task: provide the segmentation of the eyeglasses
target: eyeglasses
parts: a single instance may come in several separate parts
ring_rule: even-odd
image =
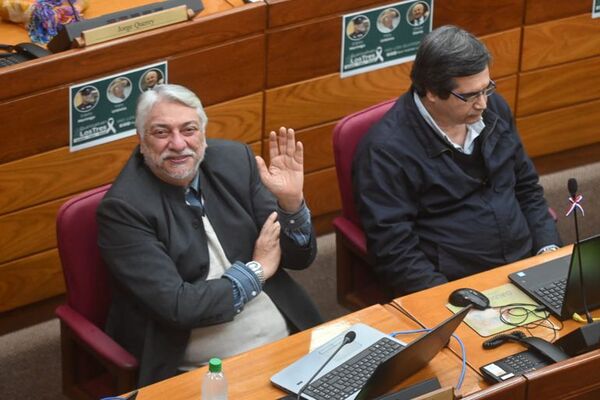
[[[457,93],[451,90],[450,93],[459,99],[466,103],[473,103],[482,95],[487,97],[494,93],[496,89],[496,83],[491,79],[487,87],[481,91],[461,94]]]

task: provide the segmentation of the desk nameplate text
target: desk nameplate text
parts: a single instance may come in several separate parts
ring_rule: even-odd
[[[79,47],[88,46],[150,30],[169,25],[188,20],[194,15],[193,10],[189,9],[184,5],[133,18],[99,27],[83,31],[81,40],[76,40]]]

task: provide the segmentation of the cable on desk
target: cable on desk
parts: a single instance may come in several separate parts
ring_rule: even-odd
[[[577,313],[573,313],[572,318],[575,321],[579,323],[587,324],[588,323],[587,319],[586,319],[579,314]],[[600,321],[600,318],[596,317],[593,318],[593,321]]]
[[[463,383],[466,372],[466,364],[467,366],[466,357],[466,349],[464,344],[460,338],[455,334],[453,332],[452,337],[458,342],[461,349],[461,357],[462,361],[461,366],[461,372],[456,386],[456,390],[459,391]],[[433,330],[425,327],[424,329],[420,329],[401,331],[394,331],[389,334],[390,336],[394,337],[398,335],[420,333],[429,332]]]
[[[530,336],[535,336],[530,330],[541,326],[542,327],[551,330],[553,334],[552,343],[556,338],[557,332],[563,329],[563,324],[560,320],[557,327],[550,319],[550,312],[543,306],[537,304],[523,303],[513,303],[504,305],[491,307],[498,310],[500,321],[505,324],[511,326],[524,328]],[[540,320],[525,324],[525,321],[532,315],[537,318]],[[509,321],[506,317],[507,315],[514,318],[521,318],[515,322]],[[533,307],[533,309],[529,309],[528,307]]]

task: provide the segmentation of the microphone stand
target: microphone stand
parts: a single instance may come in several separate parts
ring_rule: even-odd
[[[296,399],[299,400],[303,397],[300,396],[314,379],[322,370],[333,358],[345,345],[350,343],[354,341],[356,334],[354,331],[349,331],[344,337],[342,343],[322,365],[298,392]]]
[[[576,244],[578,263],[580,289],[582,296],[582,304],[588,323],[579,327],[570,333],[554,342],[570,356],[574,356],[596,349],[600,347],[600,322],[594,322],[587,305],[587,298],[584,283],[578,224],[577,215],[577,181],[572,177],[568,182],[568,187],[573,205],[576,239]]]
[[[580,244],[580,239],[578,227],[577,212],[577,206],[573,210],[574,222],[575,226],[576,242],[577,253],[579,274],[579,279],[580,287],[582,298],[582,302],[584,310],[587,319],[588,325],[594,322],[588,307],[587,301],[587,297],[584,283],[582,263]],[[575,203],[576,199],[576,192],[572,195],[572,199]]]

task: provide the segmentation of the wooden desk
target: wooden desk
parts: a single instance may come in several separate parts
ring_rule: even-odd
[[[600,350],[596,350],[570,359],[562,362],[524,375],[527,382],[527,399],[561,400],[566,398],[573,399],[587,399],[591,400],[600,398]]]
[[[485,389],[462,398],[464,400],[525,400],[526,396],[527,380],[523,377],[515,377],[515,378],[490,386]]]
[[[419,322],[428,327],[433,326],[438,321],[449,316],[450,312],[446,307],[449,294],[456,289],[466,287],[483,291],[509,282],[507,275],[527,267],[558,258],[571,253],[573,246],[567,246],[557,251],[533,257],[511,264],[458,280],[433,288],[395,299],[393,302],[416,318]],[[467,359],[470,366],[478,371],[481,366],[506,356],[522,351],[523,346],[513,343],[507,343],[492,351],[483,350],[481,344],[486,338],[481,337],[473,330],[465,324],[461,324],[456,332],[465,343],[467,350]],[[540,327],[531,330],[534,335],[542,337],[551,341],[554,335],[550,329]],[[579,324],[573,321],[564,321],[564,328],[556,334],[557,339],[575,329]],[[451,344],[451,348],[458,354],[459,347]],[[558,324],[557,320],[552,317],[553,323]]]
[[[246,353],[224,360],[223,367],[229,386],[229,399],[275,399],[281,397],[286,393],[270,384],[270,377],[275,373],[309,352],[311,341],[318,330],[338,324],[352,324],[361,322],[377,328],[386,333],[401,329],[413,329],[418,326],[403,315],[392,313],[382,305],[376,305],[335,320],[311,330],[305,331]],[[140,389],[137,400],[165,399],[176,400],[200,399],[202,380],[207,368],[204,367]],[[456,386],[460,372],[460,361],[448,348],[439,353],[428,366],[398,386],[406,386],[432,377],[437,376],[442,386]],[[480,378],[472,371],[468,369],[463,386],[463,393],[475,392],[480,389]],[[401,338],[407,342],[411,340],[408,336]]]
[[[155,0],[122,0],[117,2],[104,0],[96,0],[90,2],[89,6],[84,12],[84,18],[89,19],[115,12],[145,5],[158,2]],[[9,21],[0,21],[0,31],[2,34],[2,43],[7,44],[14,44],[31,41],[28,35],[28,30],[21,23],[13,23]],[[203,16],[230,9],[243,4],[243,0],[203,0],[204,10],[199,14]]]

